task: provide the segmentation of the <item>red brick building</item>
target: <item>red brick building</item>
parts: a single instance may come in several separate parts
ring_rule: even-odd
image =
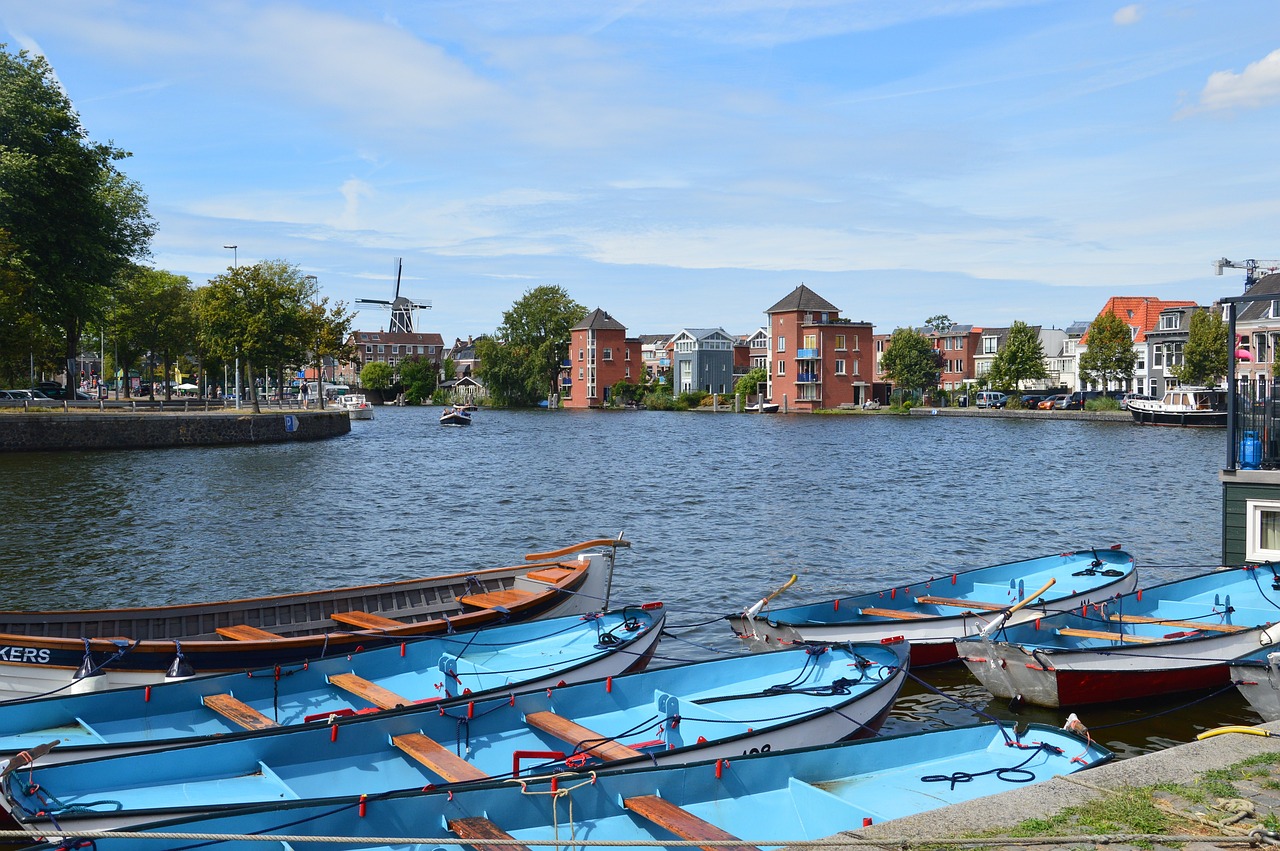
[[[645,380],[640,339],[627,339],[625,327],[606,312],[598,308],[571,329],[567,380],[561,379],[561,402],[564,408],[596,408],[605,406],[610,402],[612,386],[619,382],[638,383]]]
[[[803,284],[768,310],[770,400],[790,410],[805,411],[861,404],[870,399],[873,364],[873,329],[871,323],[840,318],[838,309]]]

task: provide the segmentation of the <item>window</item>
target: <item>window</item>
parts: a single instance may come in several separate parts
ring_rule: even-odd
[[[1160,315],[1160,330],[1176,330],[1180,327],[1179,314],[1173,313],[1166,313]]]
[[[948,351],[952,351],[953,347],[954,339],[948,337],[943,340],[943,346],[944,350]]]
[[[785,337],[778,337],[777,352],[786,352],[786,344]]]
[[[998,343],[998,338],[994,336],[984,336],[982,339],[982,354],[993,354],[997,353]]]
[[[626,361],[630,361],[632,358],[632,353],[629,348],[625,350],[624,359]]]
[[[836,335],[835,340],[835,347],[837,351],[842,351],[846,349],[846,339],[845,335]]]
[[[1135,364],[1135,372],[1146,372],[1146,357],[1144,352],[1139,352]]]
[[[1182,365],[1183,361],[1183,343],[1170,343],[1166,344],[1168,356],[1168,366],[1173,367]]]
[[[1159,367],[1163,368],[1164,364],[1164,344],[1155,344],[1152,348],[1152,367]]]
[[[845,360],[841,359],[835,359],[835,374],[841,376],[845,375]]]
[[[1258,562],[1280,560],[1280,502],[1265,500],[1247,500],[1246,505],[1246,560]]]
[[[381,354],[385,352],[385,345],[380,343],[377,347],[377,351],[380,355]]]
[[[367,344],[365,347],[365,353],[368,354],[372,354],[373,352],[373,346]]]
[[[579,380],[583,380],[584,378],[584,368],[580,366],[579,373],[579,377],[578,375]]]
[[[579,348],[578,353],[578,360],[581,361],[584,359],[584,350],[581,348]]]
[[[631,376],[630,366],[627,366],[625,370],[625,379],[629,380]]]
[[[811,334],[806,334],[804,338],[803,348],[809,349],[813,349],[817,347],[817,335]]]
[[[603,361],[612,361],[612,349],[609,347],[605,347],[603,350]]]
[[[860,375],[860,362],[857,358],[852,361],[852,375],[856,376]]]
[[[781,376],[786,374],[785,365],[785,361],[779,360],[777,363],[777,375]]]

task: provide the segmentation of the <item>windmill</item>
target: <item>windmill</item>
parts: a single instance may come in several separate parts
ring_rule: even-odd
[[[415,333],[414,313],[417,309],[431,309],[430,301],[416,301],[400,295],[400,289],[402,266],[402,261],[398,258],[393,300],[364,299],[359,297],[355,300],[357,304],[376,305],[390,310],[389,333]]]

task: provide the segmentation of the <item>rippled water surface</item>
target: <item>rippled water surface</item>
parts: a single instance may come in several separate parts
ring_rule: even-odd
[[[664,600],[679,639],[664,642],[662,653],[692,659],[739,648],[717,616],[745,607],[797,572],[801,579],[782,601],[793,602],[882,587],[921,575],[1118,542],[1134,554],[1147,583],[1212,567],[1220,554],[1221,494],[1217,473],[1227,455],[1222,430],[1155,429],[1117,423],[911,416],[736,416],[707,414],[479,411],[470,428],[440,427],[436,409],[379,408],[373,421],[353,422],[351,435],[316,443],[251,447],[0,456],[0,510],[5,532],[0,554],[0,608],[51,608],[165,604],[371,582],[522,561],[525,553],[623,533],[634,546],[619,557],[614,603]],[[1156,722],[1128,723],[1153,709],[1090,711],[1094,726],[1121,721],[1111,745],[1129,753],[1185,740],[1202,728],[1258,720],[1230,693]],[[969,721],[973,716],[922,686],[911,687],[886,728],[892,732]],[[991,698],[960,668],[925,673],[944,692],[984,705]],[[1018,717],[1061,724],[1059,713],[1022,713]]]

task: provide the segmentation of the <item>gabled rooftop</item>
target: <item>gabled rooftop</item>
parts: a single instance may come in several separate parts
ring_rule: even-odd
[[[1134,297],[1112,296],[1097,316],[1112,313],[1132,328],[1137,329],[1132,342],[1145,342],[1147,332],[1157,329],[1161,311],[1175,307],[1196,307],[1195,301],[1177,300],[1167,301],[1150,297]],[[1081,340],[1087,345],[1087,334]]]
[[[838,308],[811,290],[806,285],[802,284],[773,306],[765,311],[768,314],[802,311],[817,311],[838,312]]]

